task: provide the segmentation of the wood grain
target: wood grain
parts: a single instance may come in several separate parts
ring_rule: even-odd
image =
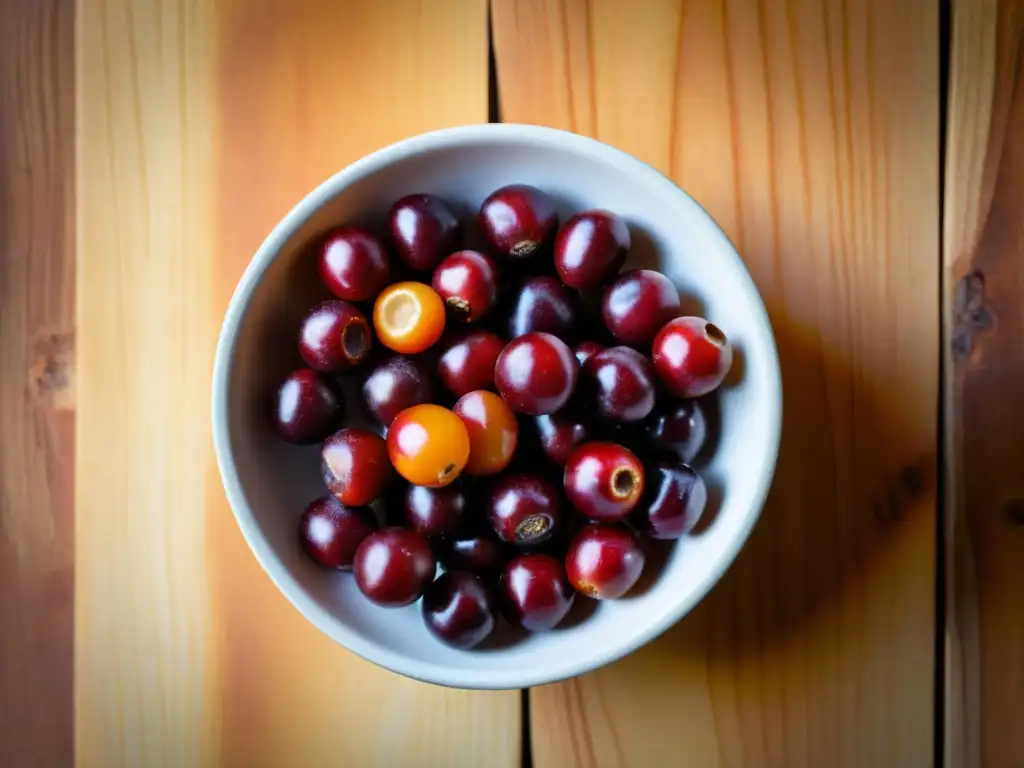
[[[508,0],[492,5],[502,119],[575,129],[630,151],[670,175],[707,207],[737,244],[763,294],[777,335],[784,374],[785,418],[782,453],[769,504],[749,544],[718,587],[691,616],[652,645],[611,667],[570,682],[531,691],[533,751],[536,766],[672,765],[705,766],[928,766],[933,758],[936,518],[935,493],[939,272],[938,5],[928,0],[713,2],[650,0],[627,6],[610,0]]]
[[[1017,766],[1024,764],[1024,737],[1018,724],[1024,704],[1024,618],[1019,607],[1024,586],[1024,476],[1019,394],[1024,378],[1024,314],[1019,300],[1024,283],[1024,72],[1024,3],[1014,0],[987,2],[953,2],[944,224],[946,352],[949,485],[947,527],[946,766],[961,768]]]
[[[518,765],[520,757],[520,693],[472,693],[427,686],[387,673],[350,655],[316,631],[279,595],[251,556],[230,515],[214,468],[208,425],[210,368],[215,337],[228,297],[248,259],[278,218],[316,183],[362,154],[403,136],[446,125],[484,121],[487,115],[487,9],[483,0],[289,3],[279,0],[108,0],[80,6],[79,109],[80,379],[76,614],[77,752],[82,765],[103,765]]]
[[[72,760],[72,659],[74,403],[74,257],[71,220],[73,205],[73,5],[63,0],[16,0],[0,3],[0,372],[0,421],[3,437],[0,443],[0,708],[0,765],[66,765]]]

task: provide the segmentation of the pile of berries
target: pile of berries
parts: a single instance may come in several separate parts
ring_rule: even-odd
[[[300,519],[299,538],[306,553],[321,566],[351,571],[362,594],[380,606],[406,606],[422,598],[423,620],[436,637],[457,648],[471,648],[493,634],[499,616],[532,632],[552,629],[565,618],[578,594],[597,599],[619,599],[637,583],[645,564],[645,539],[675,539],[691,531],[706,504],[706,486],[692,466],[705,445],[710,426],[702,403],[722,382],[732,363],[732,349],[723,332],[702,317],[682,317],[677,289],[662,273],[639,269],[620,273],[630,248],[630,231],[621,218],[605,209],[578,212],[561,225],[552,198],[530,185],[510,185],[491,193],[478,212],[477,226],[488,251],[462,250],[464,227],[447,201],[428,193],[403,197],[388,212],[386,240],[345,225],[319,239],[315,248],[321,280],[335,297],[310,309],[298,332],[298,351],[308,367],[292,372],[276,391],[274,419],[279,435],[293,443],[322,443],[322,473],[327,493],[309,504]],[[341,428],[347,406],[339,380],[355,376],[363,410],[381,429]]]

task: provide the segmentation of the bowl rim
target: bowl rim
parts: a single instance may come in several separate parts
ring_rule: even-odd
[[[467,689],[510,689],[531,687],[564,680],[604,666],[637,650],[669,629],[701,602],[734,562],[762,512],[775,473],[781,437],[782,417],[782,377],[774,333],[764,302],[736,247],[709,213],[683,189],[658,170],[630,154],[595,139],[560,129],[513,123],[488,123],[444,128],[409,137],[367,154],[323,181],[301,199],[270,231],[248,264],[234,290],[217,339],[212,378],[212,432],[217,465],[230,508],[253,555],[281,593],[312,624],[337,643],[378,666],[419,681]],[[496,141],[514,140],[545,145],[587,155],[642,178],[649,185],[678,197],[706,222],[708,235],[720,240],[718,251],[732,256],[759,326],[757,343],[763,347],[767,365],[763,383],[768,401],[774,405],[766,415],[767,460],[761,476],[757,478],[754,503],[724,551],[683,599],[669,603],[643,629],[623,641],[598,651],[563,657],[541,667],[490,669],[453,669],[443,664],[418,660],[390,650],[351,631],[314,600],[280,560],[261,531],[244,493],[234,459],[229,419],[228,392],[240,328],[250,308],[251,299],[269,268],[294,234],[315,212],[348,186],[388,166],[422,152]]]

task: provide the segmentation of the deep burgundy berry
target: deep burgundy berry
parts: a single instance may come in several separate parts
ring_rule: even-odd
[[[410,406],[433,401],[434,396],[434,383],[429,370],[425,364],[414,358],[399,355],[395,355],[385,359],[376,365],[368,374],[363,383],[362,390],[363,399],[367,411],[385,426],[390,425],[396,415]]]
[[[589,359],[584,370],[584,377],[593,396],[598,413],[604,418],[626,422],[639,422],[650,414],[655,404],[654,370],[648,359],[630,347],[620,346],[603,350]]]
[[[396,607],[412,604],[420,597],[435,575],[436,561],[427,540],[419,533],[399,528],[392,527],[379,530],[369,535],[358,547],[354,561],[354,575],[359,589],[371,601],[381,606]]]
[[[578,414],[578,409],[565,408],[555,413],[535,416],[533,422],[540,447],[551,462],[559,466],[565,466],[569,456],[574,449],[591,438],[591,431],[585,420]]]
[[[321,279],[327,288],[340,299],[352,302],[364,302],[373,300],[388,283],[390,278],[390,270],[386,248],[375,236],[354,227],[341,227],[329,233],[320,246],[318,266]]]
[[[432,286],[445,302],[447,308],[455,319],[465,322],[472,322],[478,320],[490,310],[497,300],[498,294],[498,269],[490,258],[479,252],[470,250],[462,250],[447,256],[434,271]]]
[[[661,451],[674,453],[683,464],[691,464],[699,454],[706,441],[708,433],[708,423],[703,409],[697,400],[689,399],[680,399],[657,406],[646,423],[647,434],[651,443]]]
[[[429,538],[436,538],[455,533],[463,523],[466,515],[466,497],[461,484],[457,482],[438,488],[410,485],[401,490],[402,520],[405,526]]]
[[[497,615],[494,598],[490,589],[478,575],[466,572],[449,572],[443,574],[428,587],[423,595],[422,612],[426,626],[438,639],[451,646],[462,649],[472,648],[488,637],[495,628]]]
[[[569,400],[575,389],[578,376],[578,362],[568,347],[556,337],[545,333],[530,333],[513,340],[505,347],[497,361],[495,371],[495,382],[498,390],[515,411],[532,415],[552,413],[563,407]]]
[[[488,526],[485,530],[482,526],[478,529],[457,532],[440,540],[436,545],[440,562],[449,571],[469,571],[487,576],[495,576],[500,573],[510,556],[510,549],[500,541]]]
[[[506,257],[524,258],[532,255],[552,238],[558,225],[558,216],[552,199],[545,193],[531,186],[520,184],[513,184],[496,190],[482,204],[478,217],[480,229],[494,251]]]
[[[369,507],[346,507],[328,494],[312,501],[306,508],[300,520],[299,535],[301,545],[310,558],[324,567],[351,570],[356,550],[363,540],[378,528],[377,518]]]
[[[323,441],[337,428],[344,411],[342,396],[330,383],[311,369],[301,369],[291,373],[282,383],[275,394],[274,411],[274,423],[280,436],[287,441],[300,444],[309,444]]]
[[[516,338],[525,334],[538,331],[552,334],[567,342],[571,341],[576,335],[579,318],[573,299],[567,289],[554,277],[536,276],[525,279],[522,283],[509,315],[508,326],[508,338]]]
[[[649,537],[657,539],[676,539],[690,532],[699,520],[707,501],[706,485],[697,472],[685,464],[664,461],[648,467],[645,478],[646,490],[640,505],[632,514],[630,519],[637,529]]]
[[[366,506],[382,495],[392,477],[392,470],[385,441],[378,435],[368,430],[357,428],[344,428],[331,435],[324,444],[321,451],[321,467],[323,479],[328,489],[340,502],[349,506]]]
[[[555,244],[555,264],[562,282],[567,286],[578,289],[595,288],[614,277],[625,262],[630,245],[629,229],[623,220],[613,213],[602,210],[592,210],[578,213],[568,219],[559,231]]]
[[[402,198],[393,205],[388,216],[388,230],[398,256],[411,269],[419,271],[431,270],[446,256],[459,249],[461,238],[461,225],[455,212],[447,202],[437,196],[428,194],[414,194]]]
[[[566,556],[566,570],[569,581],[577,591],[590,597],[600,599],[616,599],[626,594],[638,580],[643,570],[645,557],[637,538],[623,525],[592,525],[587,526],[574,537]]]
[[[700,317],[680,317],[669,322],[658,333],[652,346],[652,358],[655,370],[662,384],[676,396],[690,398],[699,397],[713,391],[722,383],[732,364],[733,352],[727,337],[717,326]]]
[[[599,522],[616,522],[624,519],[635,508],[641,497],[644,487],[644,473],[642,465],[634,453],[623,446],[611,442],[595,441],[580,445],[571,454],[565,468],[564,477],[565,492],[571,504],[590,519]]]
[[[501,579],[504,612],[509,620],[533,632],[549,631],[562,621],[573,604],[575,594],[567,579],[564,567],[561,561],[545,554],[524,554],[513,559],[504,568]]]
[[[602,302],[602,317],[607,328],[617,339],[626,344],[645,347],[651,344],[660,329],[680,313],[680,301],[678,292],[671,280],[659,272],[648,270],[632,270],[622,274],[612,282],[606,290]]]
[[[512,473],[500,477],[492,487],[487,510],[488,518],[497,535],[504,541],[517,544],[529,544],[538,543],[550,537],[562,517],[562,504],[560,491],[556,485],[537,475],[522,473]]]
[[[472,391],[483,389],[494,389],[495,366],[498,358],[505,345],[504,341],[495,334],[488,331],[472,331],[456,335],[444,346],[437,363],[437,370],[439,378],[452,393],[460,397]]]
[[[306,364],[320,372],[333,373],[345,370],[358,364],[367,356],[372,345],[373,334],[365,316],[351,304],[340,300],[330,300],[322,303],[313,308],[302,322],[299,337],[299,351]]]

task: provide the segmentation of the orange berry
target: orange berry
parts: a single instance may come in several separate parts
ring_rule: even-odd
[[[466,426],[469,435],[470,451],[465,470],[470,475],[490,475],[499,472],[508,466],[515,452],[518,436],[518,423],[512,411],[503,398],[489,391],[479,390],[468,393],[459,399],[453,409]]]
[[[467,462],[470,451],[470,440],[466,426],[456,414],[444,407],[432,404],[422,404],[408,408],[397,415],[388,429],[387,444],[389,458],[396,471],[412,484],[430,487],[442,487],[448,485],[461,473]]]
[[[428,285],[416,282],[400,282],[389,286],[382,291],[376,300],[373,313],[373,322],[379,341],[391,350],[404,354],[414,354],[424,351],[438,341],[444,331],[445,315],[444,303],[436,291]]]

